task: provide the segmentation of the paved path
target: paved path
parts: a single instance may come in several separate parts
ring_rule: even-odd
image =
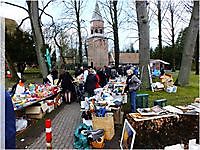
[[[56,116],[52,121],[52,133],[53,137],[52,144],[53,149],[73,149],[73,144],[74,138],[73,134],[74,134],[76,128],[80,125],[81,119],[80,105],[77,103],[75,102],[69,105],[65,105],[64,107]],[[45,132],[41,134],[28,148],[29,149],[46,149]]]

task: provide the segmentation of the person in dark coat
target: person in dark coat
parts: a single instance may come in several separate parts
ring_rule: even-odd
[[[66,103],[71,103],[71,96],[73,91],[74,93],[75,89],[73,83],[74,80],[73,77],[69,74],[70,73],[64,70],[62,70],[62,72],[59,77],[59,79],[57,85],[59,85],[61,81],[61,85],[62,91],[64,95],[64,97],[66,101]]]
[[[84,69],[82,65],[79,70],[78,67],[75,71],[75,78],[80,75],[84,73]]]
[[[107,67],[108,66],[104,66],[104,70],[106,77],[107,82],[109,82],[109,80],[111,76],[111,68]]]
[[[89,73],[86,79],[85,86],[85,90],[88,94],[89,97],[94,96],[94,90],[96,87],[96,85],[98,81],[98,79],[97,79],[95,70],[91,69],[89,69]]]
[[[101,87],[103,87],[107,84],[106,75],[104,71],[102,70],[104,69],[101,69],[97,71],[97,73],[100,79],[100,82],[99,83]]]
[[[8,92],[5,92],[5,149],[15,149],[16,147],[16,118],[13,105],[10,95],[9,96]]]
[[[164,66],[161,66],[160,71],[160,76],[163,76],[165,73]]]
[[[53,84],[55,84],[54,82],[57,78],[58,80],[58,70],[57,72],[56,68],[53,68],[51,72],[51,73],[53,80]]]

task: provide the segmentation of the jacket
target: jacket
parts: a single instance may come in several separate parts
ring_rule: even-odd
[[[94,90],[95,88],[96,90],[96,83],[98,82],[97,78],[95,74],[89,74],[87,77],[85,84],[85,91],[88,92],[93,92]]]
[[[128,76],[127,80],[126,81],[128,91],[130,92],[138,90],[141,84],[141,82],[137,77],[136,75],[131,75],[133,76]]]

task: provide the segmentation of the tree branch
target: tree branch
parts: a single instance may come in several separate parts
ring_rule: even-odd
[[[26,19],[27,19],[31,18],[29,16],[27,17],[23,19],[22,20],[21,22],[17,27],[18,30],[20,27]]]
[[[44,14],[50,17],[52,21],[52,25],[55,24],[53,17],[49,14],[48,14],[43,10],[42,10],[39,8],[40,11],[43,11]],[[41,16],[39,18],[41,21]],[[42,13],[41,12],[41,14],[42,14]]]
[[[9,2],[5,2],[3,1],[0,3],[3,3],[13,6],[20,8],[24,10],[28,13],[30,13],[27,11],[29,10],[19,5],[14,4]]]
[[[168,8],[170,4],[168,2],[167,8],[165,10],[164,14],[161,19],[161,23],[162,22],[167,12]]]
[[[44,12],[46,14],[44,11],[48,6],[51,2],[56,1],[54,0],[50,0],[44,7],[43,9],[38,9],[41,10],[41,14],[39,16],[39,20]]]

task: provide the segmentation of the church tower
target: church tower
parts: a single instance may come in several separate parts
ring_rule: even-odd
[[[90,66],[97,67],[101,67],[107,65],[108,65],[108,41],[104,35],[104,22],[101,15],[98,4],[97,0],[96,2],[95,9],[90,22],[90,35],[88,39],[88,47],[87,51],[88,55],[88,65]]]

